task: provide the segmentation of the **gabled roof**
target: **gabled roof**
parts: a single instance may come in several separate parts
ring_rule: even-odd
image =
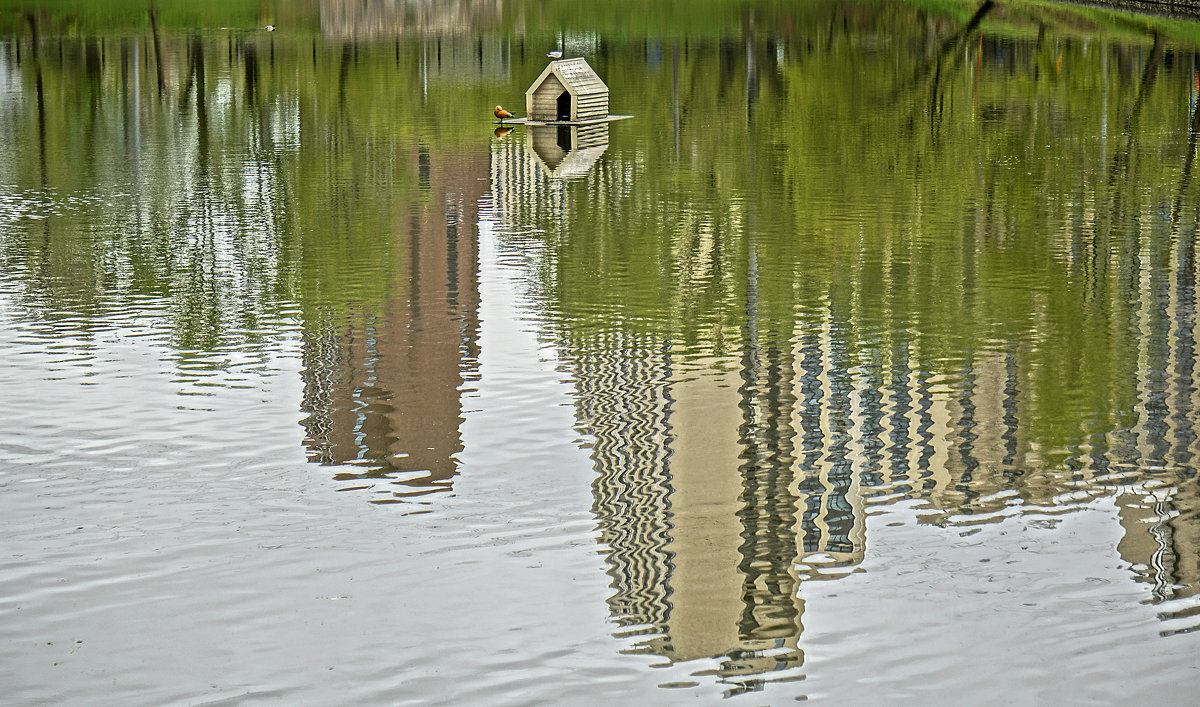
[[[552,61],[533,83],[528,90],[527,94],[531,93],[537,89],[552,72],[572,95],[584,95],[607,92],[608,88],[583,57]]]

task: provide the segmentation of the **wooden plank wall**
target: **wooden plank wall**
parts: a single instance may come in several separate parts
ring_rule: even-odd
[[[555,75],[551,74],[545,80],[533,93],[527,105],[527,114],[530,120],[551,121],[557,120],[557,100],[565,88]]]
[[[606,92],[576,96],[575,115],[575,120],[581,121],[593,119],[603,118],[608,115],[608,94]]]

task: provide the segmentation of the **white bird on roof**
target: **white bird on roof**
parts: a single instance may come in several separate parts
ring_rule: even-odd
[[[547,53],[547,57],[549,57],[556,60],[561,58],[563,56],[563,52],[560,50],[556,50]]]

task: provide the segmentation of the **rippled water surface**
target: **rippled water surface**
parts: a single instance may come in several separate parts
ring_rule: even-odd
[[[76,3],[0,4],[0,692],[12,703],[601,703],[883,701],[915,704],[1188,701],[1200,685],[1200,347],[1196,315],[1200,24],[1036,2],[669,2],[247,3]],[[634,118],[587,127],[495,125],[492,105],[525,115],[525,93],[555,49],[586,58],[609,86],[611,112]]]

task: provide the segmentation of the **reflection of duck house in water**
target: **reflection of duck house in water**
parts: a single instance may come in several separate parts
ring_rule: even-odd
[[[527,117],[524,122],[528,125],[561,124],[581,124],[603,123],[630,117],[609,115],[609,92],[607,86],[582,57],[551,61],[526,92]]]
[[[585,125],[551,125],[529,126],[527,136],[527,146],[540,165],[551,178],[568,179],[585,176],[608,147],[608,126],[605,122]]]

